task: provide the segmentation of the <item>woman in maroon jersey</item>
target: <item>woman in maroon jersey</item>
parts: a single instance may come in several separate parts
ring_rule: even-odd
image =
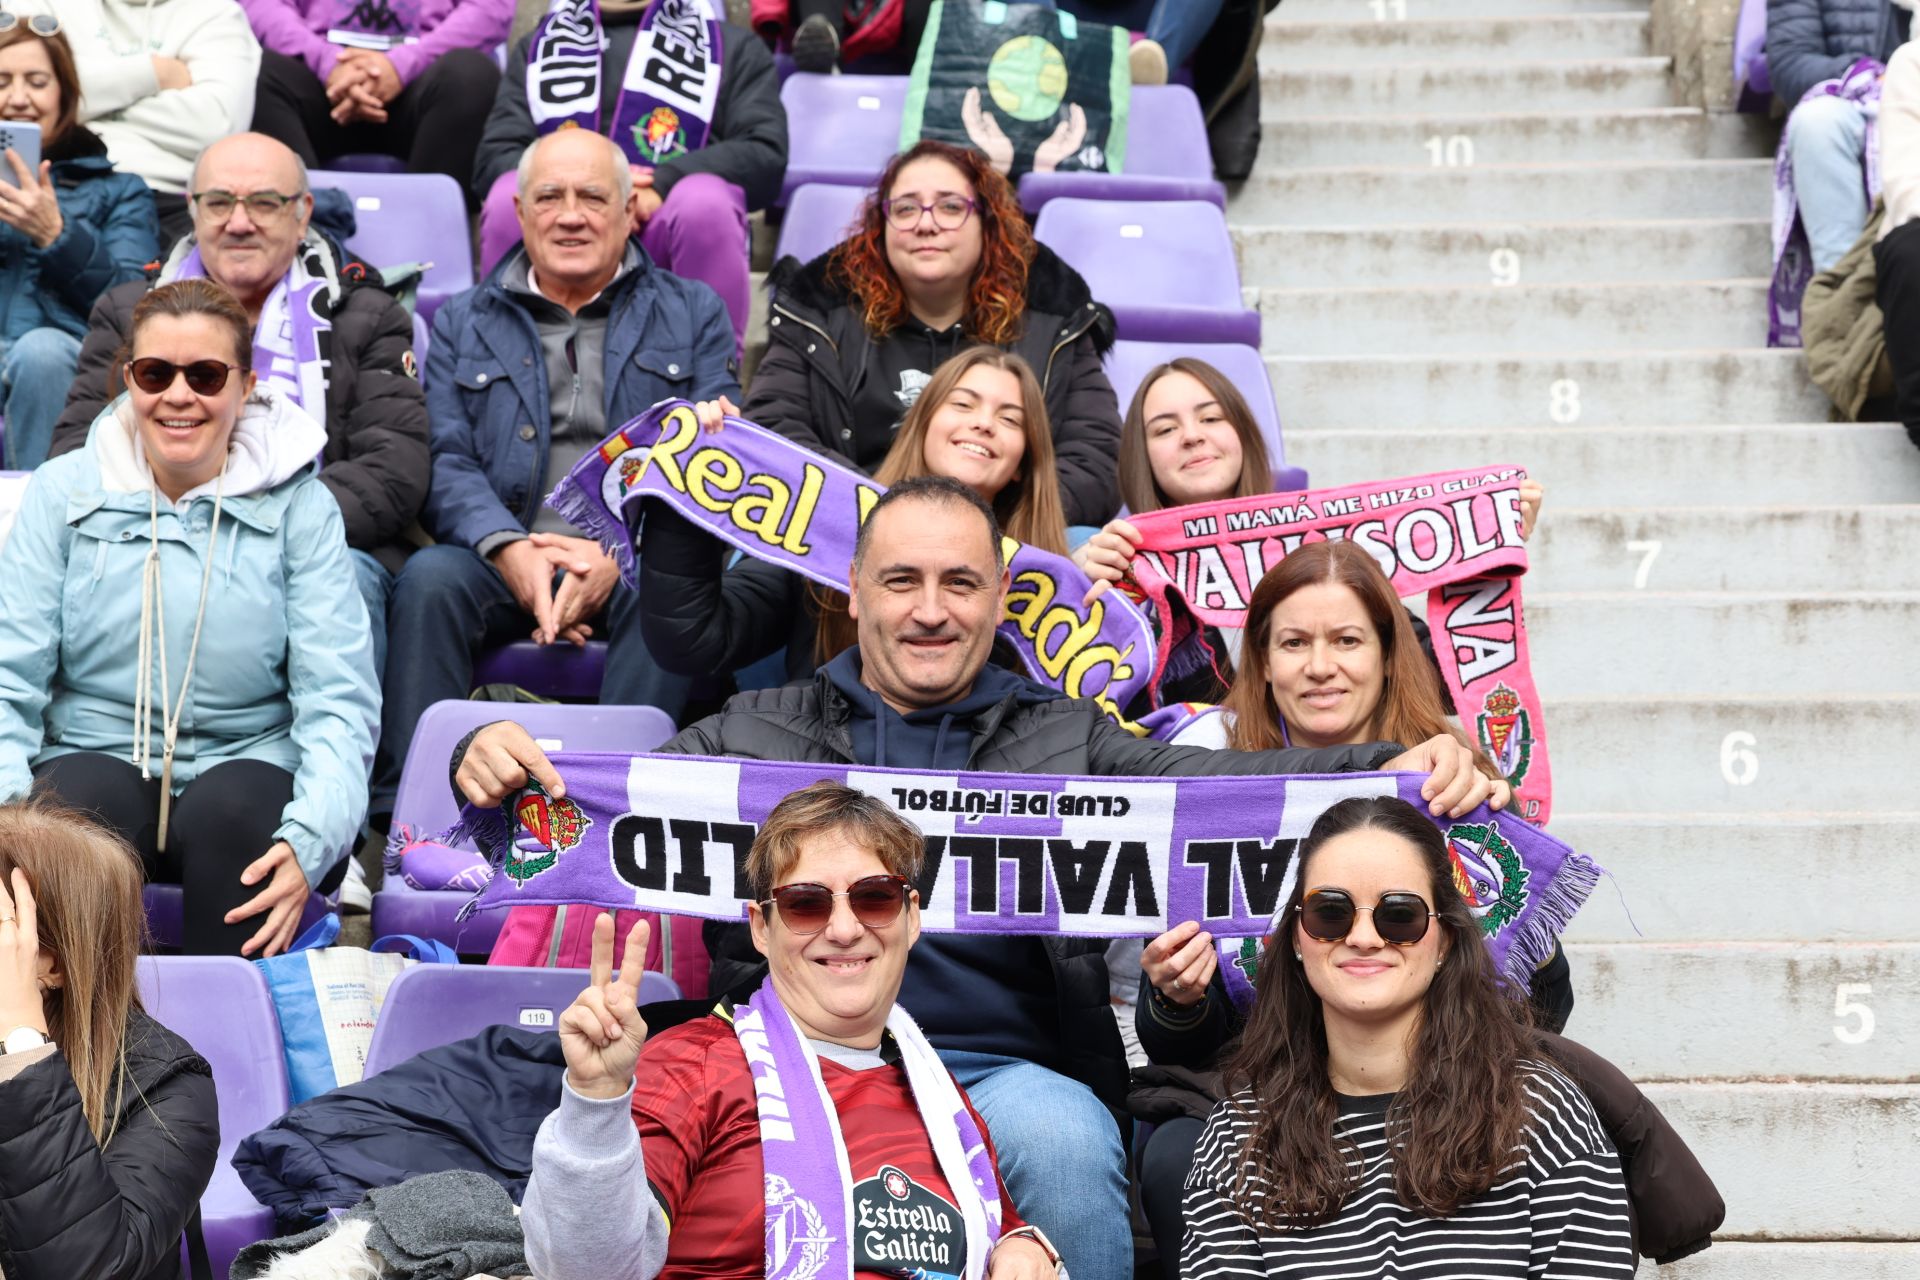
[[[908,1016],[895,1005],[908,953],[918,936],[922,836],[881,800],[827,780],[794,792],[773,809],[751,848],[746,868],[756,901],[749,908],[753,941],[769,962],[769,978],[754,997],[650,1038],[635,999],[648,936],[644,920],[627,935],[619,981],[612,978],[612,917],[596,922],[591,984],[559,1020],[567,1071],[561,1104],[540,1129],[523,1214],[529,1263],[542,1280],[683,1278],[869,1280],[891,1277],[1046,1280],[1065,1274],[1050,1243],[1020,1219],[999,1178],[985,1125]]]

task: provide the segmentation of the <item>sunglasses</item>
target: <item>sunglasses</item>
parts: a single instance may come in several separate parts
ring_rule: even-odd
[[[1321,889],[1308,894],[1304,902],[1297,907],[1303,928],[1309,937],[1331,943],[1345,941],[1354,926],[1360,911],[1371,912],[1374,931],[1382,940],[1397,946],[1413,946],[1425,937],[1436,914],[1417,893],[1401,891],[1384,893],[1373,907],[1358,907],[1349,894],[1339,889]]]
[[[12,30],[23,21],[34,35],[49,38],[59,33],[61,29],[59,19],[54,15],[37,13],[24,18],[11,12],[0,12],[0,35]]]
[[[206,396],[218,394],[226,386],[230,373],[239,367],[210,359],[179,365],[154,356],[131,361],[127,367],[134,386],[144,393],[157,394],[167,391],[173,384],[177,375],[184,375],[189,389],[196,394]]]
[[[836,893],[823,884],[804,882],[789,884],[771,890],[769,902],[777,908],[783,922],[795,934],[804,936],[818,933],[826,928],[832,917],[835,899],[844,897],[858,922],[871,929],[879,929],[891,924],[899,917],[906,903],[911,886],[907,879],[898,875],[880,874],[857,879],[845,892]]]

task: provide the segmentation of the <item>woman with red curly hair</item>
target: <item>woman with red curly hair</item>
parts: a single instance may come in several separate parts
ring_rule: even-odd
[[[1100,525],[1119,508],[1117,472],[1120,414],[1100,360],[1114,339],[1113,318],[1075,271],[1032,237],[1010,185],[977,152],[924,140],[892,160],[849,238],[810,264],[785,258],[772,273],[771,345],[754,378],[741,416],[871,472],[884,460],[905,415],[938,366],[964,347],[985,343],[1022,355],[1041,381],[1052,432],[1065,515],[1071,525]]]

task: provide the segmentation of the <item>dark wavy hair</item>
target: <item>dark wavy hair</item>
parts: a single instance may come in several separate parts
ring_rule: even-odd
[[[875,339],[883,338],[906,319],[907,298],[887,256],[885,206],[903,168],[927,157],[945,160],[959,170],[973,190],[982,231],[982,255],[969,287],[965,332],[974,339],[1000,347],[1019,337],[1027,308],[1028,273],[1035,254],[1035,243],[1011,185],[988,161],[983,153],[934,140],[923,140],[895,156],[864,203],[853,233],[829,253],[828,278],[844,284],[858,301],[866,328]]]
[[[1276,930],[1258,967],[1258,991],[1240,1045],[1226,1067],[1230,1086],[1251,1091],[1251,1102],[1237,1092],[1231,1104],[1249,1113],[1254,1128],[1242,1156],[1233,1199],[1250,1222],[1269,1229],[1314,1225],[1331,1220],[1357,1188],[1360,1169],[1357,1148],[1334,1134],[1339,1105],[1331,1082],[1323,1006],[1295,952],[1297,909],[1309,884],[1312,859],[1329,841],[1356,831],[1376,830],[1404,841],[1418,852],[1427,872],[1427,895],[1450,944],[1424,1000],[1406,1082],[1385,1113],[1397,1197],[1404,1206],[1442,1217],[1487,1191],[1519,1159],[1529,1112],[1518,1064],[1535,1056],[1524,999],[1499,981],[1480,929],[1454,883],[1451,858],[1439,829],[1416,807],[1395,797],[1345,799],[1320,815],[1302,846],[1298,877],[1283,912],[1287,927]]]

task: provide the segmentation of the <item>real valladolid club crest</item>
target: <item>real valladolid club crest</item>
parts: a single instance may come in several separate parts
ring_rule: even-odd
[[[1481,824],[1455,824],[1448,829],[1447,841],[1454,882],[1486,936],[1494,936],[1526,907],[1528,873],[1517,850],[1499,831],[1497,820]]]
[[[1518,692],[1501,682],[1489,693],[1477,718],[1478,739],[1482,749],[1505,778],[1517,789],[1526,776],[1530,763],[1533,740],[1529,713],[1522,705]]]
[[[764,1185],[765,1203],[778,1212],[768,1215],[765,1248],[766,1271],[769,1276],[778,1274],[785,1280],[816,1280],[828,1259],[831,1241],[821,1214],[811,1202],[798,1196],[788,1179],[766,1173]]]
[[[685,150],[686,136],[677,113],[671,107],[661,106],[655,108],[644,121],[633,128],[637,147],[657,164]]]
[[[516,845],[505,861],[503,870],[517,885],[553,867],[561,854],[579,845],[593,821],[572,800],[555,799],[543,793],[531,792],[521,798],[515,809],[515,817],[530,832],[541,848],[528,850]]]

